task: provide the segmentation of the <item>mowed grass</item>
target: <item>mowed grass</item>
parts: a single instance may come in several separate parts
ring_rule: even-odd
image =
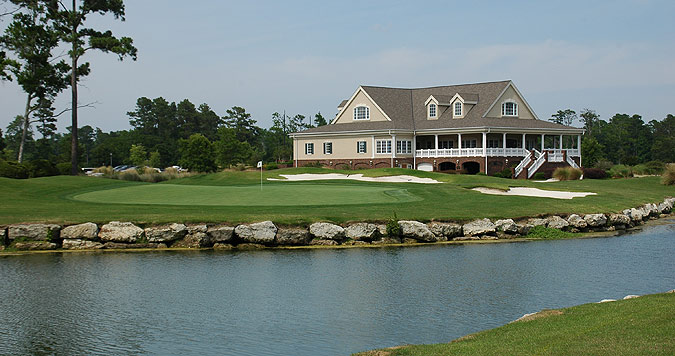
[[[398,189],[390,187],[346,185],[296,184],[292,185],[274,184],[261,187],[257,185],[239,186],[210,186],[166,184],[144,184],[89,192],[73,196],[74,200],[97,203],[122,204],[182,205],[235,206],[295,206],[363,204],[409,202],[421,199],[408,193],[406,189]]]
[[[286,225],[302,225],[316,221],[330,221],[340,223],[351,221],[385,221],[396,214],[399,219],[464,221],[476,218],[514,218],[544,214],[614,212],[675,195],[675,186],[661,185],[658,177],[606,180],[593,180],[540,183],[483,176],[451,175],[402,169],[380,169],[357,171],[341,171],[313,168],[290,168],[263,172],[264,186],[260,193],[260,171],[224,172],[196,176],[154,184],[113,180],[104,178],[59,176],[22,180],[0,178],[0,224],[27,222],[77,223],[88,221],[102,223],[114,220],[132,221],[141,224],[173,222],[209,222],[236,223],[269,220]],[[368,176],[382,176],[406,174],[439,180],[445,184],[379,183],[340,180],[330,181],[296,182],[268,181],[267,178],[280,178],[279,174],[320,173],[337,173],[350,174],[358,173]],[[469,189],[478,186],[506,189],[511,186],[529,186],[543,189],[594,192],[598,195],[568,200],[531,197],[485,195]]]
[[[463,337],[451,343],[427,345],[413,345],[354,354],[360,356],[423,356],[458,355],[600,355],[614,356],[623,355],[675,355],[675,293],[663,293],[626,300],[598,304],[594,303],[563,309],[543,312],[540,316],[528,321],[521,321]]]

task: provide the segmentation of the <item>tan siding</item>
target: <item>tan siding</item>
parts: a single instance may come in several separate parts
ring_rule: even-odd
[[[295,143],[297,148],[296,159],[301,160],[311,160],[366,159],[372,158],[375,150],[373,143],[373,139],[371,135],[364,135],[362,136],[350,136],[346,137],[342,136],[337,137],[311,138],[307,138],[297,139]],[[333,154],[323,154],[323,142],[332,142],[333,148]],[[366,141],[366,153],[357,153],[357,141]],[[309,155],[305,154],[305,143],[314,143],[314,155]],[[376,135],[374,140],[392,140],[391,136],[382,136]],[[397,136],[395,140],[408,140],[412,141],[412,135],[406,136]],[[391,153],[383,154],[379,154],[375,153],[375,158],[391,157]],[[412,157],[412,154],[397,154],[397,157]],[[392,150],[396,150],[396,144],[392,141]]]
[[[488,112],[487,117],[493,117],[498,118],[502,117],[501,114],[501,104],[505,101],[510,99],[515,101],[518,105],[518,118],[523,119],[534,119],[534,115],[529,110],[521,98],[516,91],[512,87],[508,87],[508,88],[496,102],[493,108]]]
[[[365,95],[363,91],[359,91],[359,92],[351,103],[347,107],[343,109],[345,111],[336,123],[344,123],[363,122],[365,121],[354,120],[353,113],[355,107],[364,105],[370,108],[370,121],[388,121],[386,118],[369,98]]]

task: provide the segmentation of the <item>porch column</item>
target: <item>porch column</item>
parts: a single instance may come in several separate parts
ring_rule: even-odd
[[[462,137],[461,133],[456,134],[458,135],[458,148],[461,149],[462,147]]]
[[[392,143],[391,162],[391,168],[394,168],[394,159],[396,156],[396,135],[392,135]]]
[[[560,138],[559,147],[561,151],[563,148],[563,136],[561,133]]]
[[[577,150],[579,150],[579,155],[581,151],[581,135],[578,135],[577,138]]]
[[[526,148],[526,135],[524,132],[522,135],[522,149],[525,150]]]
[[[416,166],[416,136],[417,135],[413,134],[412,148],[413,158],[413,169],[417,169]]]
[[[485,160],[484,173],[487,174],[488,172],[487,168],[488,166],[488,159],[486,149],[487,145],[486,144],[487,133],[483,131],[482,136],[482,144],[483,154],[485,158]]]
[[[434,147],[437,151],[438,147],[438,134],[436,134],[434,135],[435,139],[435,145]]]
[[[506,152],[507,144],[506,145],[506,140],[507,134],[505,133],[503,133],[503,145],[504,153]]]
[[[541,150],[543,153],[545,145],[544,144],[545,134],[541,134]]]

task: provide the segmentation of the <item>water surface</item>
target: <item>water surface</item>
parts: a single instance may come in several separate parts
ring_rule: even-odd
[[[201,251],[187,252],[111,253],[63,253],[0,257],[0,355],[347,355],[354,352],[392,345],[446,342],[466,334],[502,325],[527,313],[547,308],[558,308],[634,294],[658,293],[675,288],[675,220],[670,225],[648,226],[643,231],[617,237],[482,245],[446,245],[398,248],[232,252]]]

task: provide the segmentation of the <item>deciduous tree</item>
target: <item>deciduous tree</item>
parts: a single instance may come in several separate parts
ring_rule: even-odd
[[[564,110],[558,110],[556,114],[553,114],[549,120],[556,123],[567,126],[571,126],[573,122],[577,119],[576,111],[569,109]]]

